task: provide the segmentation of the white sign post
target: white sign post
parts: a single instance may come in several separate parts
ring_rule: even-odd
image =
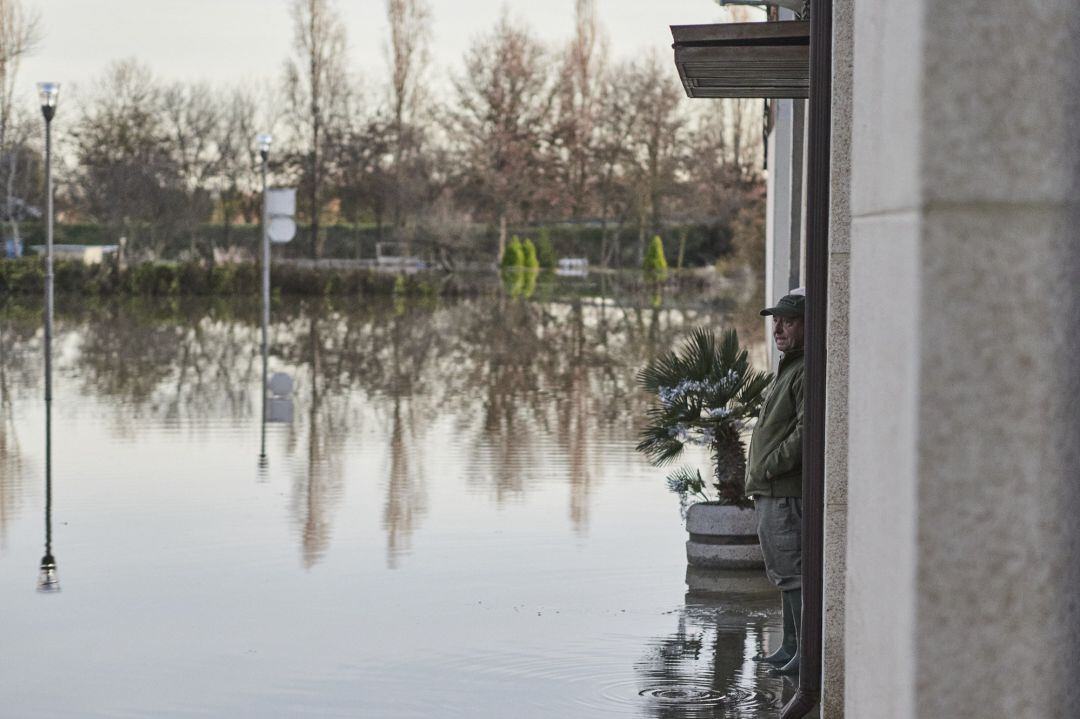
[[[274,243],[285,243],[290,241],[296,236],[296,226],[294,218],[296,207],[296,188],[275,188],[267,190],[267,232],[270,241]]]
[[[274,397],[267,407],[267,395],[268,335],[270,300],[270,243],[287,243],[295,237],[296,188],[266,188],[266,164],[269,142],[267,137],[263,158],[263,193],[264,197],[263,218],[263,271],[262,284],[263,306],[262,351],[263,367],[263,406],[261,427],[262,443],[260,462],[266,463],[265,440],[267,421],[292,421],[292,401],[287,397]]]

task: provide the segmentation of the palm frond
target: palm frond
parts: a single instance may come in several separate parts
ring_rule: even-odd
[[[705,482],[699,469],[683,466],[668,475],[666,479],[669,490],[681,495],[694,494],[709,499],[705,493]]]
[[[740,346],[737,332],[732,329],[724,331],[718,339],[716,333],[704,327],[694,328],[677,350],[662,354],[638,372],[637,380],[643,388],[656,395],[658,402],[647,410],[648,424],[642,431],[637,448],[655,466],[664,466],[679,457],[685,449],[684,441],[713,445],[714,470],[719,471],[718,443],[732,443],[731,459],[725,459],[725,474],[739,474],[735,455],[741,455],[742,447],[739,437],[742,421],[759,411],[763,393],[773,378],[770,373],[752,370],[747,351]],[[717,489],[725,501],[736,503],[741,479],[719,483]],[[681,470],[670,475],[669,479],[689,479],[689,475],[681,475]]]

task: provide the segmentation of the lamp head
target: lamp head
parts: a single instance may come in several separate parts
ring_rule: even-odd
[[[39,82],[37,84],[42,111],[46,121],[51,121],[55,113],[59,95],[60,85],[58,82]]]
[[[263,160],[266,160],[273,140],[272,135],[264,133],[260,133],[256,138],[260,154]]]

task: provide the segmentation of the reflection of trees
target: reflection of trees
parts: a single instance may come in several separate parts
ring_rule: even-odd
[[[300,351],[304,384],[308,387],[306,412],[308,421],[306,454],[302,469],[294,475],[292,504],[295,519],[300,529],[304,567],[310,567],[317,563],[328,547],[331,531],[329,515],[342,494],[343,464],[342,447],[348,428],[349,396],[340,386],[340,366],[333,361],[341,355],[335,346],[336,336],[322,331],[319,313],[313,312],[307,316],[307,337],[300,337],[285,353]],[[331,314],[328,324],[335,326],[336,315]]]
[[[79,352],[77,360],[78,372],[86,393],[121,400],[113,404],[116,429],[125,436],[133,435],[143,417],[153,417],[174,422],[188,421],[197,426],[207,416],[224,416],[236,419],[252,417],[251,388],[258,374],[258,344],[255,325],[220,316],[206,303],[185,304],[168,313],[155,312],[153,305],[130,302],[104,305],[77,325]]]
[[[396,568],[402,555],[407,554],[411,547],[411,537],[420,519],[427,511],[426,494],[422,472],[417,471],[411,457],[419,448],[418,439],[412,429],[414,425],[410,409],[402,409],[402,400],[395,397],[390,434],[389,467],[383,517],[383,528],[387,534],[387,562],[389,567]],[[409,422],[402,418],[406,413],[410,416]]]
[[[14,412],[14,393],[17,388],[25,392],[38,387],[40,380],[40,360],[41,346],[36,337],[40,324],[39,318],[35,316],[20,315],[5,307],[0,317],[0,547],[5,546],[7,525],[14,517],[21,505],[26,480]]]
[[[677,629],[671,635],[650,641],[643,659],[635,665],[642,691],[658,688],[689,687],[712,690],[714,697],[711,701],[651,702],[646,705],[650,716],[659,719],[685,719],[689,717],[744,719],[761,716],[768,710],[779,705],[784,681],[763,676],[765,668],[750,661],[750,657],[764,647],[764,621],[751,619],[736,594],[722,599],[700,599],[679,609]]]
[[[532,302],[505,296],[454,302],[351,300],[282,302],[273,309],[273,364],[296,377],[295,422],[281,431],[286,453],[302,460],[293,480],[292,507],[307,566],[317,562],[331,540],[330,514],[342,495],[345,437],[360,435],[362,422],[375,420],[386,447],[382,522],[391,567],[409,550],[410,540],[428,510],[425,452],[430,437],[465,458],[467,483],[501,503],[543,482],[564,481],[568,489],[568,514],[575,531],[587,530],[590,500],[604,472],[605,446],[632,444],[647,399],[635,388],[634,375],[647,358],[674,345],[694,326],[737,326],[744,338],[761,343],[763,327],[754,306],[744,312],[737,305],[653,306],[647,298],[588,296]],[[87,397],[104,397],[113,411],[116,431],[127,437],[154,421],[203,428],[210,417],[242,422],[258,418],[259,381],[258,302],[129,301],[60,306],[57,346],[69,349],[58,364],[58,374],[75,377]],[[0,523],[13,505],[19,473],[8,466],[17,458],[10,394],[40,384],[40,315],[36,309],[17,322],[9,310],[0,317],[0,408],[7,412],[0,439]]]
[[[389,467],[383,517],[383,528],[387,534],[387,563],[392,568],[396,567],[401,556],[410,550],[412,535],[420,519],[427,512],[427,499],[422,460],[424,444],[422,434],[417,431],[417,402],[421,405],[420,413],[429,418],[432,414],[423,407],[425,397],[430,397],[428,365],[437,342],[430,323],[413,319],[426,317],[426,313],[418,311],[410,317],[403,308],[396,308],[392,315],[388,336],[390,357],[387,369],[391,379],[384,390],[392,403],[392,418],[389,436]]]

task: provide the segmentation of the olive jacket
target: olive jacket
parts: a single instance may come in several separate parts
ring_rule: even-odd
[[[802,438],[804,407],[804,359],[802,349],[784,353],[779,365],[778,371],[765,399],[751,439],[745,486],[747,496],[800,497],[802,486]]]

